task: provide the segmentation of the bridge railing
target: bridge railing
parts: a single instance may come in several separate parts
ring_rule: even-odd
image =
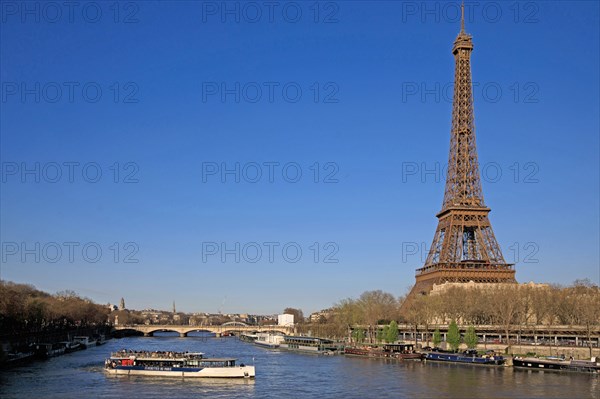
[[[115,329],[136,329],[140,330],[144,329],[196,329],[200,330],[204,329],[209,330],[251,330],[249,331],[258,330],[256,331],[273,329],[290,331],[293,330],[293,326],[265,325],[261,326],[245,325],[247,326],[237,325],[177,325],[155,324],[123,324],[121,325],[114,326]]]

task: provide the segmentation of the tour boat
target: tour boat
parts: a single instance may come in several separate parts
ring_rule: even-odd
[[[414,344],[385,344],[381,346],[373,344],[367,344],[365,345],[346,347],[344,349],[344,355],[363,357],[376,358],[401,359],[407,359],[422,360],[423,355],[414,351]]]
[[[279,346],[282,349],[315,353],[332,354],[339,349],[334,344],[332,340],[314,337],[298,336],[285,336]]]
[[[179,377],[208,378],[255,378],[255,366],[236,365],[236,359],[230,358],[205,358],[203,353],[173,352],[127,351],[123,350],[112,354],[110,358],[105,360],[105,369],[109,374],[122,375],[174,376]]]
[[[492,353],[481,356],[478,356],[475,351],[466,351],[462,353],[427,352],[424,353],[424,360],[438,361],[467,364],[490,365],[503,365],[506,359],[502,356],[496,355]]]
[[[541,358],[531,357],[521,357],[517,356],[513,358],[513,366],[516,368],[557,371],[567,371],[600,374],[600,362],[598,358],[594,357],[589,361],[583,360],[565,360],[564,358],[550,357]]]
[[[260,333],[256,334],[257,338],[252,342],[256,345],[272,349],[279,347],[284,340],[284,336],[280,335],[265,333]]]

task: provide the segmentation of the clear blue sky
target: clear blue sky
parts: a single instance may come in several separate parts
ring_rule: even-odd
[[[51,292],[70,288],[99,302],[117,303],[122,296],[131,308],[170,308],[173,299],[183,311],[275,313],[290,305],[309,313],[366,290],[381,289],[400,296],[414,283],[414,269],[421,267],[435,230],[443,193],[443,176],[419,173],[447,162],[451,112],[451,91],[444,90],[453,79],[452,43],[459,30],[455,3],[390,2],[323,2],[317,10],[310,2],[282,3],[272,10],[267,3],[229,3],[225,14],[220,2],[184,2],[82,3],[76,9],[46,7],[42,3],[3,2],[0,44],[2,193],[1,202],[2,279],[30,283]],[[517,263],[517,280],[568,284],[578,277],[600,282],[599,191],[599,3],[581,2],[468,3],[466,30],[474,36],[472,66],[479,159],[486,169],[483,189],[495,233],[507,260]],[[240,262],[211,245],[214,241],[231,249],[239,242]],[[234,174],[220,175],[221,166],[234,170],[240,168],[239,184]],[[272,263],[265,242],[275,242]],[[253,264],[257,244],[263,252]],[[298,246],[303,256],[292,264]],[[258,163],[262,174],[254,184]]]

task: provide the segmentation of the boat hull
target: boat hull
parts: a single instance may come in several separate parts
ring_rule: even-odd
[[[488,358],[473,356],[463,356],[458,354],[446,353],[441,353],[429,352],[425,354],[425,360],[434,361],[465,364],[486,365],[502,365],[505,363],[505,359],[499,356],[493,357],[486,357]]]
[[[254,341],[253,343],[258,346],[271,349],[275,349],[279,347],[280,346],[279,344],[266,342],[260,341],[256,340],[258,341]]]
[[[267,348],[272,349],[278,348],[283,341],[284,340],[283,336],[279,335],[275,335],[266,333],[257,333],[257,338],[253,343],[259,346]]]
[[[220,367],[194,368],[165,368],[161,369],[155,368],[146,368],[142,366],[118,366],[120,367],[104,369],[108,374],[115,375],[133,375],[188,378],[255,378],[255,366]]]
[[[379,351],[361,349],[351,348],[347,348],[343,351],[346,356],[350,356],[372,358],[392,359],[405,360],[420,360],[424,357],[419,353],[399,353]]]
[[[280,344],[280,348],[288,350],[295,351],[313,353],[319,353],[324,351],[320,348],[316,346],[294,345],[284,344]]]
[[[600,365],[591,362],[575,361],[554,360],[531,358],[513,358],[513,367],[520,369],[525,369],[543,371],[568,372],[578,372],[596,374],[600,374]]]
[[[7,355],[7,359],[5,363],[0,363],[0,367],[4,366],[9,367],[17,366],[25,364],[35,359],[35,352],[27,352],[25,353],[13,353]]]

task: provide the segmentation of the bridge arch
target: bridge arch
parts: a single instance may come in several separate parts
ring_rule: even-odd
[[[116,337],[122,337],[133,335],[144,335],[146,334],[142,331],[134,327],[124,327],[120,328],[115,328],[114,331]],[[134,333],[136,334],[131,334]]]
[[[170,332],[179,333],[181,336],[181,332],[174,328],[159,328],[155,329],[147,329],[143,331],[141,332],[143,332],[145,336],[154,336],[154,333],[159,332]]]
[[[215,334],[217,333],[212,329],[206,327],[200,326],[191,326],[188,328],[183,328],[179,330],[180,336],[188,336],[189,333],[200,332]]]

